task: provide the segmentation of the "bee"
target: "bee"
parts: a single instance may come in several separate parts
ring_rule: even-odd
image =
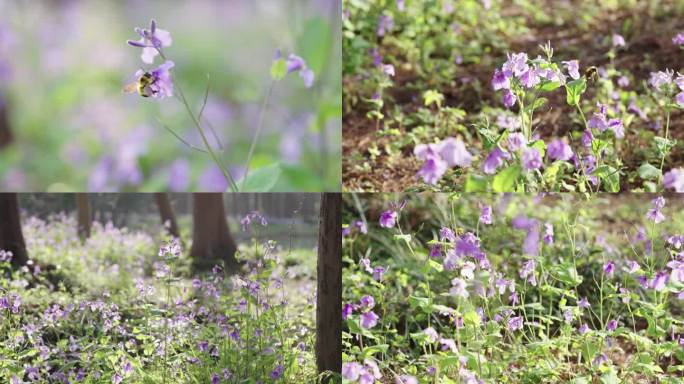
[[[589,66],[585,71],[584,75],[587,80],[590,80],[595,83],[598,77],[598,72],[597,67],[593,66]]]
[[[153,93],[149,87],[153,84],[154,80],[153,75],[149,72],[143,72],[140,76],[136,82],[129,84],[124,87],[123,92],[128,94],[136,92],[143,97],[150,97]]]

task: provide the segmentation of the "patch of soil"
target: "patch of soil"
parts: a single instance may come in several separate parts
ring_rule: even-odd
[[[630,11],[605,12],[595,18],[595,23],[583,30],[571,17],[562,25],[540,24],[528,19],[527,23],[530,33],[518,36],[509,42],[510,52],[527,52],[531,57],[541,53],[539,44],[550,41],[555,50],[554,61],[578,59],[582,70],[592,65],[599,67],[609,64],[610,60],[606,55],[612,34],[623,30],[624,25],[632,25],[625,37],[628,43],[627,47],[619,51],[614,63],[617,69],[632,76],[631,83],[627,88],[642,91],[650,72],[671,68],[676,70],[680,68],[684,52],[670,42],[673,36],[684,29],[684,22],[674,14],[654,19],[647,16],[645,1]],[[343,187],[345,191],[373,191],[396,192],[409,190],[418,185],[416,174],[421,165],[412,155],[412,148],[403,148],[401,156],[391,157],[383,153],[372,157],[369,148],[376,147],[382,149],[391,140],[378,134],[375,122],[368,119],[365,111],[358,108],[345,111],[343,121]],[[482,56],[480,64],[464,64],[454,82],[454,86],[439,90],[446,96],[445,105],[464,109],[467,113],[466,127],[474,122],[484,105],[501,107],[501,94],[493,91],[489,85],[494,68],[505,60],[505,52],[493,52]],[[549,98],[549,106],[535,113],[533,126],[542,139],[547,139],[583,129],[575,109],[566,104],[564,91],[558,90],[543,96]],[[393,88],[388,91],[386,114],[397,106],[407,113],[417,110],[420,106],[421,79],[417,75],[398,66]],[[633,172],[644,161],[643,152],[652,145],[640,132],[649,129],[651,122],[641,121],[637,116],[627,131],[626,138],[622,141],[621,156],[626,170]],[[665,169],[684,165],[684,114],[676,112],[671,115],[670,136],[680,141],[666,161]],[[510,4],[502,13],[504,17],[525,16],[521,10]],[[629,190],[637,187],[632,180],[622,176],[622,190]],[[594,92],[590,85],[584,98],[592,99]],[[588,118],[594,110],[586,104],[583,109]],[[650,121],[660,116],[660,111],[649,114]],[[355,80],[346,77],[345,83]],[[559,3],[550,1],[549,7]]]

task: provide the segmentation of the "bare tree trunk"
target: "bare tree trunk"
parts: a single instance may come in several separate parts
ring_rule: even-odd
[[[342,272],[341,249],[342,234],[341,213],[342,200],[340,193],[323,193],[321,200],[320,207],[317,278],[318,285],[317,298],[317,330],[316,353],[317,364],[319,373],[327,371],[341,373],[341,364],[342,343],[341,339],[342,305]],[[326,378],[323,383],[333,383],[333,378]]]
[[[6,103],[1,94],[0,97],[0,149],[8,145],[12,142],[13,138],[11,130],[10,131],[9,116],[8,118]]]
[[[237,249],[236,244],[230,233],[226,218],[223,199],[223,195],[219,193],[194,193],[193,198],[193,239],[190,254],[193,259],[193,267],[197,270],[209,269],[214,265],[224,263],[227,272],[232,273],[236,272],[239,266],[235,256]]]
[[[79,238],[82,240],[89,238],[91,233],[92,215],[89,199],[88,193],[76,193],[75,198],[76,198],[77,214],[77,230]]]
[[[18,199],[16,193],[0,193],[0,250],[10,251],[13,255],[12,262],[12,267],[17,268],[26,265],[28,258],[24,238],[22,232],[20,218]]]
[[[162,223],[169,235],[175,238],[180,238],[180,235],[175,215],[172,207],[167,193],[155,193],[154,196],[158,208]]]

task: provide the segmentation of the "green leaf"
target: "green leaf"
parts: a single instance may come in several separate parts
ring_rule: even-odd
[[[496,175],[493,180],[493,188],[494,192],[498,193],[505,192],[513,192],[515,184],[519,177],[522,171],[520,164],[515,164],[503,170]]]
[[[536,140],[531,146],[532,148],[536,148],[539,152],[541,157],[544,158],[546,150],[546,143],[542,140]]]
[[[548,100],[549,99],[541,97],[543,98],[538,98],[533,102],[535,103],[531,106],[531,110],[534,111],[544,106],[548,101]]]
[[[241,192],[268,192],[276,185],[282,173],[282,169],[279,163],[275,163],[249,172],[247,178],[237,184],[241,187]]]
[[[602,384],[619,384],[622,382],[618,377],[616,372],[614,368],[612,366],[601,376],[600,380]]]
[[[464,324],[468,325],[472,325],[476,327],[479,327],[481,323],[481,319],[477,312],[473,311],[467,311],[463,316]]]
[[[552,91],[560,87],[561,85],[561,83],[557,81],[553,81],[551,82],[547,82],[542,85],[540,89],[547,92]]]
[[[273,61],[271,68],[271,76],[273,80],[278,81],[282,80],[285,76],[287,73],[287,67],[286,60],[282,58]]]
[[[297,41],[297,51],[300,56],[305,59],[308,67],[317,75],[325,70],[324,65],[331,65],[332,57],[330,57],[333,51],[330,48],[334,42],[332,34],[332,30],[330,22],[323,17],[316,17],[308,20],[303,27]]]
[[[387,344],[377,344],[379,345],[375,345],[364,348],[361,355],[361,360],[365,359],[367,357],[377,354],[385,354],[390,346]]]
[[[639,167],[638,172],[638,173],[641,179],[648,180],[653,180],[659,178],[661,174],[661,171],[657,168],[649,163],[644,163]]]
[[[573,264],[569,263],[565,263],[556,266],[553,270],[557,275],[557,278],[564,283],[572,287],[578,286],[583,280],[582,276],[579,275],[576,269]]]
[[[620,176],[618,171],[614,168],[610,166],[605,165],[597,167],[593,174],[601,179],[604,186],[607,192],[616,193],[620,191]]]
[[[481,192],[486,192],[487,190],[488,181],[487,178],[478,175],[470,174],[466,180],[465,186],[464,188],[466,193]]]
[[[426,107],[429,106],[434,103],[438,105],[437,106],[441,108],[442,101],[444,100],[444,95],[437,91],[433,90],[428,90],[424,92],[423,96],[424,100],[424,104]]]
[[[581,78],[570,82],[566,85],[567,101],[568,105],[574,106],[579,104],[580,98],[586,89],[586,78]]]

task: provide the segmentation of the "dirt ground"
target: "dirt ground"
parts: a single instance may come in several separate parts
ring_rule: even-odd
[[[684,52],[670,41],[677,31],[684,31],[684,21],[673,16],[657,21],[638,11],[601,14],[587,33],[580,31],[575,24],[569,23],[562,27],[536,24],[529,20],[527,26],[531,33],[521,35],[509,42],[510,52],[526,52],[530,55],[540,54],[539,44],[550,41],[555,50],[554,60],[580,59],[580,69],[593,65],[598,67],[607,64],[605,37],[620,31],[627,19],[632,23],[631,33],[625,35],[627,47],[619,52],[615,61],[616,68],[622,72],[631,73],[635,78],[626,89],[641,90],[650,73],[667,68],[680,70]],[[401,155],[391,158],[384,152],[372,159],[369,148],[374,144],[381,149],[391,139],[377,135],[375,122],[368,119],[361,102],[352,111],[346,110],[343,117],[343,185],[345,191],[383,191],[387,192],[412,190],[418,181],[416,174],[421,165],[412,155],[412,148],[403,148]],[[495,93],[489,84],[495,68],[505,60],[506,53],[492,51],[488,57],[483,57],[479,65],[464,65],[457,75],[458,89],[440,89],[446,96],[445,105],[464,109],[471,118],[478,114],[484,104],[500,106],[500,95]],[[534,126],[542,138],[566,135],[570,130],[582,130],[576,111],[567,105],[564,92],[559,90],[543,96],[549,98],[548,106],[535,113]],[[636,118],[628,129],[622,148],[623,166],[629,170],[636,170],[643,160],[643,152],[651,144],[641,133],[651,124]],[[404,111],[416,110],[420,105],[420,97],[416,102],[418,76],[398,69],[386,108],[392,108],[399,104]],[[671,137],[679,140],[664,169],[684,165],[684,113],[672,113],[670,127]],[[505,10],[503,17],[521,16],[520,11],[512,7]],[[633,189],[633,181],[622,177],[622,190]],[[462,182],[458,176],[447,181],[452,184]],[[590,86],[585,97],[592,98],[593,92]],[[345,83],[355,81],[346,77]],[[482,90],[475,90],[478,82]],[[466,126],[474,121],[466,121]]]

